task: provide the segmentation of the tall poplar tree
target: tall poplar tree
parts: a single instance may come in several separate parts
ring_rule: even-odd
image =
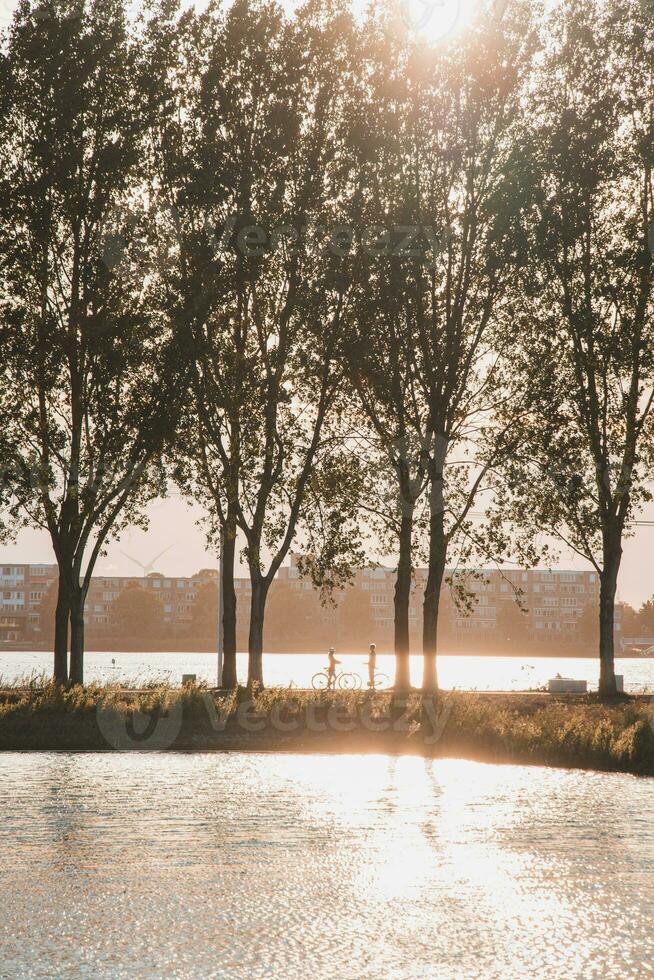
[[[523,94],[534,44],[531,4],[516,4],[501,23],[490,11],[481,11],[467,30],[432,47],[409,40],[399,44],[392,23],[372,24],[361,76],[360,116],[354,130],[355,175],[352,199],[354,212],[362,216],[367,243],[360,268],[358,317],[359,351],[350,370],[367,415],[380,434],[382,422],[390,467],[396,471],[401,532],[396,604],[400,636],[407,637],[411,528],[417,501],[425,485],[428,498],[428,571],[423,603],[423,688],[437,689],[436,659],[440,600],[447,564],[457,556],[488,557],[488,538],[478,533],[471,512],[492,484],[494,470],[512,446],[511,425],[495,416],[498,403],[509,401],[518,410],[516,387],[506,369],[506,347],[499,327],[506,315],[507,293],[522,246],[519,126]],[[406,665],[399,673],[401,685],[407,682],[406,640],[398,642]]]
[[[248,681],[262,684],[263,622],[267,595],[275,575],[289,551],[311,496],[312,477],[329,445],[326,426],[338,392],[334,353],[348,287],[340,272],[345,260],[338,238],[332,240],[338,151],[340,94],[347,81],[349,19],[336,4],[309,4],[290,19],[275,2],[237,2],[224,12],[212,6],[202,18],[189,13],[177,21],[164,12],[152,28],[151,71],[154,93],[166,91],[153,133],[152,186],[163,241],[169,250],[163,277],[164,310],[188,357],[192,401],[182,483],[207,507],[213,532],[224,531],[226,547],[225,632],[229,684],[235,682],[236,606],[232,582],[237,529],[242,534],[251,583]]]
[[[625,534],[644,501],[649,499],[654,453],[654,187],[654,18],[638,0],[566,0],[551,14],[545,35],[545,49],[528,106],[524,177],[532,203],[525,225],[530,251],[516,292],[523,298],[515,320],[513,371],[535,377],[528,413],[519,429],[520,448],[507,467],[508,485],[504,508],[528,540],[544,531],[587,560],[600,579],[599,629],[600,693],[609,696],[616,693],[614,666],[614,607]]]
[[[144,104],[136,38],[132,35],[121,0],[35,4],[22,0],[10,28],[5,53],[7,97],[0,120],[0,309],[5,377],[15,411],[12,423],[14,512],[19,519],[49,532],[59,571],[53,675],[58,682],[82,683],[84,655],[84,605],[95,563],[110,535],[143,516],[140,505],[160,490],[159,460],[173,413],[174,400],[163,384],[167,346],[158,321],[150,315],[148,266],[140,176]],[[66,658],[70,630],[70,670]]]

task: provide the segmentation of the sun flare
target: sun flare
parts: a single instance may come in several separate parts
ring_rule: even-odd
[[[402,18],[406,27],[416,40],[429,44],[436,44],[462,31],[470,23],[475,7],[473,0],[401,0],[400,6]]]

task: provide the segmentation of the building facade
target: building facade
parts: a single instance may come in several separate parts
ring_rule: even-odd
[[[90,637],[112,636],[120,626],[117,617],[117,599],[127,590],[139,588],[156,601],[159,621],[163,632],[176,636],[189,632],[202,588],[213,586],[216,597],[218,593],[218,572],[212,569],[205,569],[189,577],[167,577],[155,572],[143,577],[129,576],[99,576],[92,579],[85,606],[85,629]],[[0,641],[7,644],[37,642],[45,638],[50,618],[54,613],[58,575],[56,564],[12,564],[0,566]]]
[[[440,640],[454,649],[479,646],[501,648],[513,638],[522,643],[574,648],[582,645],[584,620],[592,622],[599,597],[598,575],[593,571],[468,569],[448,572],[443,586],[439,626]],[[266,638],[268,649],[322,649],[326,643],[338,643],[342,649],[357,648],[372,640],[385,647],[392,644],[395,570],[382,567],[358,569],[351,586],[336,595],[333,602],[322,603],[308,580],[301,578],[295,556],[289,566],[281,569],[271,591],[266,626]],[[98,576],[93,579],[86,602],[85,619],[88,639],[98,643],[112,640],[124,627],[124,593],[139,588],[149,597],[146,601],[140,592],[135,595],[155,617],[157,642],[188,640],[197,634],[200,606],[217,617],[218,575],[216,569],[205,569],[191,576],[167,576],[154,572],[146,576]],[[50,564],[11,564],[0,566],[0,641],[6,645],[47,642],[56,600],[57,568]],[[410,606],[412,641],[419,648],[426,570],[416,570]],[[236,581],[240,649],[246,647],[249,612],[250,581],[243,577]],[[215,631],[205,616],[203,628],[210,642]],[[616,634],[621,632],[620,606],[616,611]],[[520,612],[516,599],[526,611]]]
[[[42,604],[52,585],[57,579],[56,566],[48,564],[10,564],[0,566],[0,640],[8,643],[38,638],[40,634],[40,621]]]
[[[473,644],[504,647],[509,638],[539,646],[578,647],[585,643],[584,630],[587,622],[594,623],[599,601],[599,577],[595,572],[564,570],[448,569],[443,583],[439,617],[439,633],[441,640],[458,648]],[[358,570],[351,587],[339,596],[338,606],[332,618],[335,638],[342,634],[344,605],[349,591],[359,597],[357,608],[367,619],[367,627],[382,644],[389,645],[393,639],[395,571],[390,568],[377,567]],[[426,569],[416,569],[410,603],[410,625],[413,645],[418,648],[422,627],[422,605],[427,574]],[[300,578],[296,562],[292,557],[291,566],[280,570],[279,583],[296,590],[311,590],[311,584]],[[616,606],[616,639],[621,635],[622,607]]]

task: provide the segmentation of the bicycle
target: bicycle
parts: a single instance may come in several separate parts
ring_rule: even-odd
[[[342,672],[336,675],[333,689],[346,690],[360,690],[363,685],[362,677],[354,672]],[[325,690],[329,689],[329,677],[327,669],[313,675],[312,680],[312,687],[316,690]],[[368,687],[369,690],[382,690],[390,687],[390,679],[388,675],[382,672],[375,672],[374,677],[374,683],[372,687]]]
[[[390,679],[388,675],[375,669],[373,675],[373,680],[371,684],[368,672],[368,678],[366,682],[366,687],[368,691],[381,690],[391,687]],[[368,666],[367,662],[364,662],[364,666]]]
[[[373,676],[373,685],[368,688],[374,690],[384,689],[390,686],[390,679],[388,675],[382,672],[376,672]]]
[[[311,681],[313,689],[318,690],[338,689],[341,690],[357,690],[361,688],[362,683],[361,679],[357,674],[350,672],[342,672],[336,675],[333,688],[329,687],[329,675],[327,670],[323,670],[314,674]]]

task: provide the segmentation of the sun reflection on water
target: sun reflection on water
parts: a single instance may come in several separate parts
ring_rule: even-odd
[[[649,924],[654,913],[654,839],[650,783],[623,776],[380,755],[74,754],[0,755],[0,879],[6,906],[0,928],[0,957],[10,975],[27,975],[29,953],[43,976],[116,976],[116,964],[128,964],[137,975],[252,977],[277,976],[362,977],[642,976],[649,963]]]

